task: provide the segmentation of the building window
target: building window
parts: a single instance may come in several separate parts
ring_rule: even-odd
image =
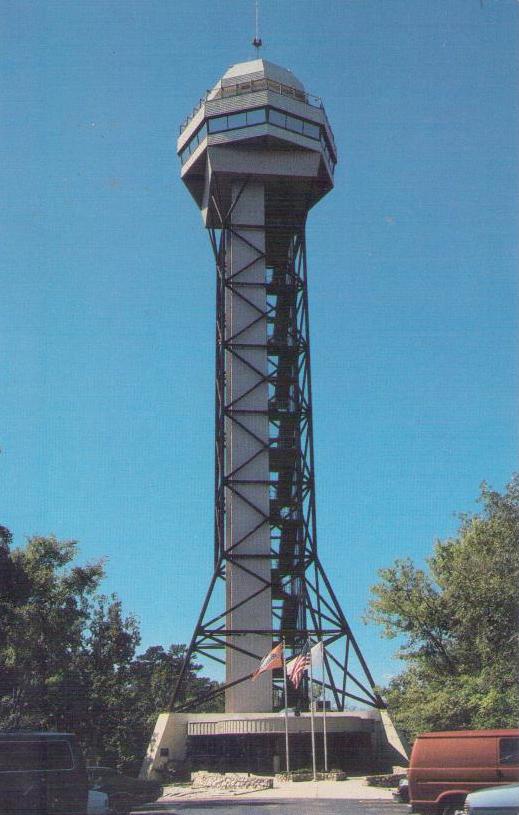
[[[218,117],[214,117],[208,120],[208,129],[209,133],[215,133],[224,131],[228,129],[227,122],[227,116],[222,116]]]
[[[313,139],[318,140],[320,136],[320,130],[319,126],[307,121],[303,121],[303,134]]]
[[[244,127],[247,125],[247,119],[246,112],[241,112],[234,114],[227,116],[227,125],[228,129],[234,129]]]
[[[264,123],[266,120],[266,112],[265,107],[261,109],[247,111],[247,124],[252,125]]]
[[[302,134],[303,132],[303,120],[287,115],[286,121],[286,125],[287,129]]]
[[[181,164],[183,164],[206,137],[208,132],[212,134],[249,127],[267,122],[277,127],[303,135],[314,140],[320,141],[327,161],[333,172],[335,161],[326,136],[323,129],[317,124],[302,118],[290,115],[274,108],[259,108],[250,110],[209,118],[198,131],[194,134],[189,142],[180,153]]]
[[[207,134],[207,127],[205,123],[193,136],[190,141],[183,150],[180,154],[181,163],[183,164],[189,157],[194,151],[201,142],[206,138]]]
[[[282,128],[286,130],[286,114],[282,113],[275,109],[269,109],[269,122],[274,125]]]

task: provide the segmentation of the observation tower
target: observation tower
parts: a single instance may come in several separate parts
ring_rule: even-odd
[[[290,727],[303,735],[308,731],[308,685],[284,698],[281,671],[265,672],[253,683],[249,677],[275,643],[284,640],[288,657],[298,654],[308,638],[325,644],[325,685],[334,710],[329,715],[337,733],[372,733],[385,706],[320,561],[317,546],[308,299],[305,230],[309,210],[332,189],[337,153],[333,134],[320,98],[310,95],[291,71],[260,58],[232,66],[202,99],[182,125],[177,145],[182,179],[199,209],[210,239],[216,266],[215,461],[214,570],[171,701],[170,712],[160,716],[146,762],[147,771],[159,768],[160,760],[180,756],[191,738],[190,755],[198,751],[196,739],[282,733],[283,721],[277,712],[287,706],[297,710]],[[225,666],[225,680],[220,690],[196,699],[186,697],[185,682],[191,658],[212,659]],[[225,693],[225,713],[191,713],[220,693]],[[354,715],[344,710],[349,702],[361,703],[367,710]],[[339,548],[347,569],[347,548]]]

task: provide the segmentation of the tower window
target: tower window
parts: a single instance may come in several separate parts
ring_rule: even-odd
[[[287,115],[286,124],[287,129],[294,131],[294,132],[303,133],[303,120]]]
[[[208,129],[209,133],[214,133],[224,131],[228,129],[227,120],[227,116],[221,116],[219,117],[215,117],[208,120]]]
[[[286,127],[286,115],[275,109],[269,109],[269,121],[270,123],[285,129]]]
[[[247,120],[245,112],[241,112],[228,116],[228,123],[227,125],[229,129],[232,129],[247,126]]]
[[[267,122],[285,130],[301,134],[311,139],[320,141],[327,161],[333,171],[335,163],[327,138],[323,129],[317,124],[302,118],[291,115],[279,110],[270,108],[258,108],[209,118],[194,134],[191,139],[181,152],[180,158],[183,165],[196,148],[206,137],[208,132],[212,134],[249,127]]]
[[[303,121],[303,134],[311,138],[318,140],[320,136],[320,130],[319,126],[311,123],[307,121]]]
[[[264,123],[266,120],[266,110],[263,108],[259,109],[247,111],[247,124],[252,125]]]

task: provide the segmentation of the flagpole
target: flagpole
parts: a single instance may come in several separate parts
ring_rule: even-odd
[[[284,691],[284,702],[285,724],[285,738],[286,760],[286,774],[290,773],[289,744],[288,715],[288,703],[287,680],[286,660],[285,645],[285,640],[283,637],[283,669]]]
[[[324,646],[321,640],[322,662],[322,676],[323,698],[323,729],[324,751],[324,769],[326,774],[328,771],[328,756],[327,733],[326,710],[326,694],[325,673]]]
[[[310,671],[310,702],[311,724],[312,757],[313,773],[313,779],[315,783],[316,779],[316,761],[315,738],[314,708],[313,695],[313,682],[312,661],[311,654],[310,657],[309,665]]]

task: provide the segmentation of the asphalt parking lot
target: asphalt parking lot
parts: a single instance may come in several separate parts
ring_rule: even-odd
[[[132,810],[132,815],[180,815],[211,815],[268,815],[327,815],[408,815],[409,809],[406,804],[399,804],[389,800],[341,800],[309,798],[266,800],[248,798],[244,800],[231,801],[227,800],[181,801],[151,805],[140,809]]]

